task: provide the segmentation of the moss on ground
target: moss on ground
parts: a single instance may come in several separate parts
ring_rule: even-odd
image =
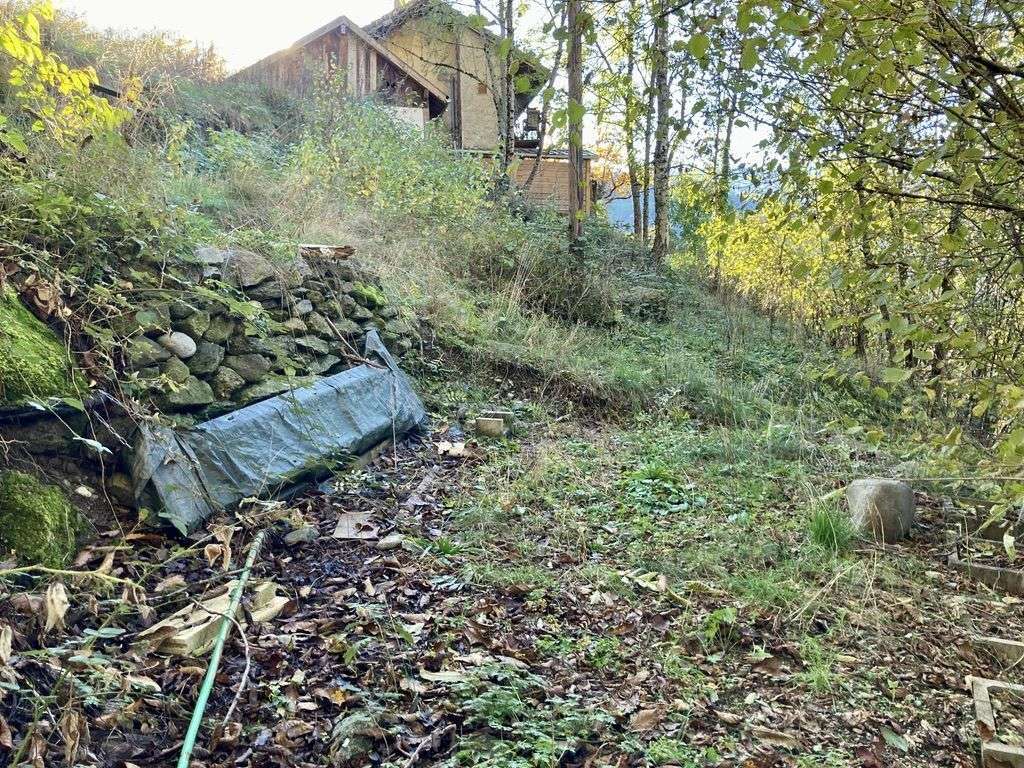
[[[16,553],[18,560],[24,564],[38,564],[58,568],[67,565],[76,550],[76,541],[81,528],[81,519],[61,490],[55,486],[43,483],[31,475],[16,471],[0,472],[0,545]]]
[[[49,329],[25,308],[12,290],[8,288],[0,291],[0,405],[17,404],[29,399],[40,399],[73,393],[77,388],[64,346]]]

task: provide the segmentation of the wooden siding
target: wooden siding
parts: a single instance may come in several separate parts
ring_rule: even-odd
[[[388,34],[383,42],[390,50],[422,74],[436,82],[444,83],[451,93],[449,108],[444,116],[445,124],[453,136],[453,142],[457,148],[494,151],[498,144],[498,116],[493,93],[492,72],[500,71],[487,42],[476,30],[439,24],[427,18],[412,18]],[[493,58],[489,66],[488,57]]]
[[[568,161],[562,158],[543,158],[536,174],[525,196],[528,201],[537,204],[551,204],[561,213],[569,215],[569,175],[570,167]],[[520,187],[524,185],[530,174],[536,161],[535,157],[521,157],[514,176],[515,183]],[[585,158],[584,165],[585,193],[584,198],[584,210],[588,215],[592,210],[591,183],[591,161]]]
[[[380,95],[386,102],[399,106],[428,106],[430,93],[415,77],[380,52],[377,44],[366,40],[343,27],[324,33],[306,43],[272,55],[241,71],[233,77],[237,80],[259,84],[300,97],[311,97],[315,92],[316,86],[325,80],[339,78],[345,95],[356,98]]]

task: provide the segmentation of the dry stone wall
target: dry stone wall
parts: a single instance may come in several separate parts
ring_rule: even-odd
[[[377,280],[351,257],[351,248],[305,246],[294,260],[281,264],[249,250],[204,247],[195,252],[195,289],[173,297],[152,300],[121,321],[116,331],[122,335],[129,387],[137,397],[149,398],[159,410],[198,420],[211,418],[359,364],[367,330],[377,329],[391,352],[400,356],[412,348],[416,335],[414,329],[387,300]]]

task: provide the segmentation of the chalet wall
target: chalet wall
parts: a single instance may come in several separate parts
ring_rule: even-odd
[[[237,73],[234,77],[241,81],[256,83],[303,98],[308,98],[314,95],[318,81],[325,77],[337,78],[343,85],[345,95],[358,98],[382,94],[388,102],[399,106],[418,107],[427,105],[427,95],[422,87],[356,35],[333,30],[320,36],[299,48],[289,49],[270,56]]]
[[[569,177],[570,167],[567,160],[559,158],[541,159],[541,164],[526,194],[526,199],[536,204],[552,204],[560,213],[569,214]],[[515,171],[514,181],[520,188],[524,185],[532,170],[536,159],[524,156]],[[587,158],[584,162],[585,194],[584,199],[584,210],[590,212],[592,203],[590,183],[591,173],[590,162]]]
[[[488,67],[488,55],[484,38],[472,29],[453,29],[428,18],[415,18],[406,22],[382,41],[390,50],[419,72],[447,88],[452,106],[444,113],[445,126],[453,133],[456,145],[466,149],[494,150],[497,146],[498,122],[493,92],[492,69]]]

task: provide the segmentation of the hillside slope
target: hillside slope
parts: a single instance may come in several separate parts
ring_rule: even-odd
[[[213,522],[210,534],[180,545],[148,533],[113,551],[93,578],[65,584],[71,604],[109,603],[105,573],[140,584],[131,601],[108,611],[69,611],[62,629],[29,655],[18,632],[13,669],[25,690],[55,690],[54,670],[90,695],[74,705],[92,731],[76,748],[102,762],[171,763],[199,684],[193,667],[133,643],[135,633],[178,608],[196,604],[231,576],[218,555],[202,549],[234,525],[231,551],[243,552],[257,527],[270,526],[271,538],[256,561],[254,580],[272,579],[290,600],[280,616],[232,635],[205,722],[229,724],[201,737],[196,757],[209,765],[351,765],[396,763],[505,766],[620,765],[968,766],[977,747],[964,675],[996,669],[970,642],[975,635],[1019,636],[1024,626],[1011,600],[960,578],[945,567],[947,519],[936,499],[919,492],[920,523],[910,541],[886,548],[853,539],[837,493],[853,476],[904,473],[915,466],[868,445],[835,417],[850,410],[852,397],[813,378],[825,356],[788,337],[770,336],[766,322],[685,282],[679,286],[679,311],[669,323],[636,323],[604,352],[659,382],[646,413],[584,409],[498,367],[466,369],[464,357],[425,357],[416,378],[435,417],[431,433],[387,451],[364,470],[338,477],[332,488]],[[496,440],[467,435],[467,419],[491,405],[512,408],[517,426],[510,437]],[[14,734],[33,733],[30,694],[4,715]],[[5,604],[31,622],[47,615],[8,595]],[[107,547],[88,548],[78,562],[94,568]],[[56,731],[45,738],[57,749],[64,738]],[[60,716],[43,702],[43,719]]]

